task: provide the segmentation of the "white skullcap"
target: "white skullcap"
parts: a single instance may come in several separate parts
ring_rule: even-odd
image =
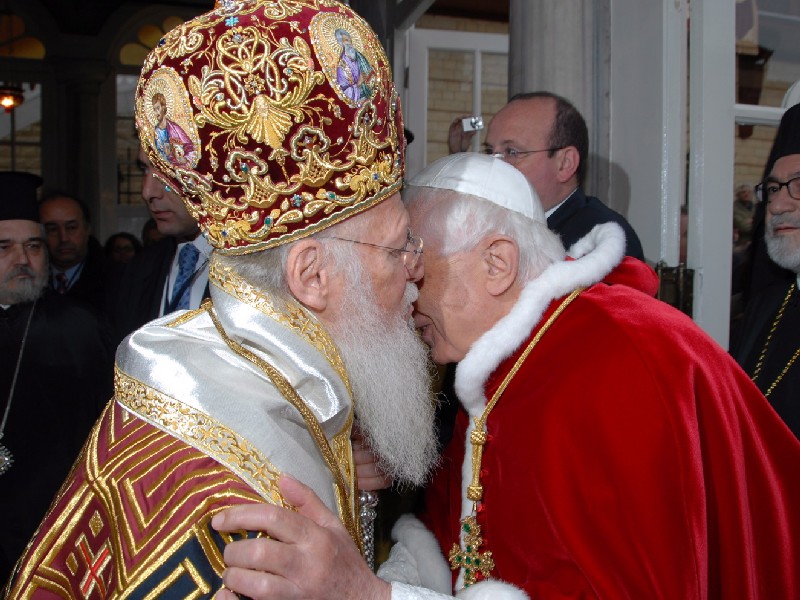
[[[437,160],[424,169],[408,182],[408,186],[448,190],[469,195],[492,202],[506,209],[515,211],[535,221],[546,223],[546,218],[538,195],[521,172],[501,159],[483,154],[470,152],[453,154]]]

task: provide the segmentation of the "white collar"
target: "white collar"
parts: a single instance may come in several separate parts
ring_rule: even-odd
[[[596,225],[591,232],[574,244],[567,254],[576,260],[566,260],[552,264],[540,275],[526,284],[511,311],[498,321],[473,344],[457,367],[454,387],[459,400],[471,416],[478,416],[486,404],[484,393],[485,383],[501,362],[510,356],[529,338],[531,333],[552,301],[568,294],[576,288],[589,286],[601,281],[623,259],[625,250],[625,235],[621,227],[614,222]]]
[[[556,205],[550,208],[549,210],[545,211],[545,219],[549,218],[553,214],[568,200],[574,195],[578,188],[577,187],[571,191],[563,200]]]
[[[200,253],[204,258],[209,258],[213,250],[213,248],[204,235],[200,234],[194,240],[178,243],[178,253],[182,247],[188,244],[195,246]]]

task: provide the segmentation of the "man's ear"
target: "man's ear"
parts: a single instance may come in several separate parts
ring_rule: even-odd
[[[557,177],[560,183],[564,183],[568,181],[574,176],[578,169],[580,162],[580,156],[578,150],[573,146],[568,146],[559,151],[560,156],[559,157]]]
[[[487,292],[493,296],[500,296],[512,287],[515,283],[517,278],[519,261],[519,250],[517,244],[509,238],[504,236],[495,236],[488,239],[483,254],[483,263],[485,271],[485,284]]]
[[[305,306],[317,312],[323,312],[328,304],[329,286],[329,272],[324,265],[324,250],[322,245],[319,241],[309,238],[294,243],[287,256],[286,273],[287,286],[292,295]]]

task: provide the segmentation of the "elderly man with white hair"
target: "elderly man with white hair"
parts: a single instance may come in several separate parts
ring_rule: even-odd
[[[253,598],[383,598],[402,599],[469,598],[792,598],[800,591],[798,561],[800,446],[736,363],[688,317],[652,297],[656,282],[652,269],[633,258],[623,258],[625,240],[617,224],[601,224],[566,253],[549,229],[535,193],[515,169],[493,157],[459,153],[435,162],[411,181],[406,197],[414,228],[426,239],[426,264],[414,318],[437,363],[457,361],[455,387],[462,405],[453,437],[427,495],[427,509],[417,517],[403,516],[392,531],[397,542],[378,574],[387,584],[347,558],[353,551],[341,528],[307,489],[288,479],[282,484],[298,511],[287,518],[274,506],[236,507],[215,517],[217,530],[262,529],[274,539],[236,541],[226,548],[225,586]],[[233,598],[226,590],[218,598]]]

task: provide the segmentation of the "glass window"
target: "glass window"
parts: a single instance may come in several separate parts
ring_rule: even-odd
[[[134,94],[138,77],[131,75],[117,75],[117,154],[118,176],[118,205],[143,205],[141,194],[141,172],[137,166],[137,159],[139,144],[134,123]]]
[[[506,103],[508,70],[506,54],[453,50],[433,50],[429,51],[428,112],[428,123],[427,160],[431,162],[446,155],[448,151],[447,143],[449,126],[455,116],[472,114],[474,86],[480,84],[480,112],[485,126],[496,112]],[[476,56],[480,56],[480,78],[476,83],[475,63]],[[480,147],[484,132],[480,132],[473,144],[475,150]]]
[[[23,83],[18,87],[22,90],[23,102],[15,108],[8,111],[0,111],[0,170],[16,170],[25,171],[41,175],[41,86],[30,83]]]
[[[737,103],[777,107],[781,106],[785,95],[790,86],[800,78],[800,46],[796,43],[800,36],[800,0],[736,0]]]

